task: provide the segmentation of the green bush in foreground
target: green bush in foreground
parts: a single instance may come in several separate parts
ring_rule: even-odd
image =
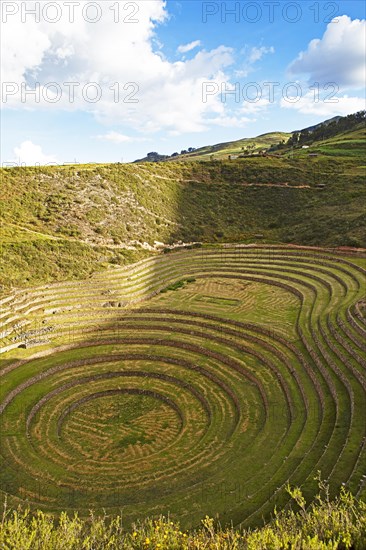
[[[46,550],[153,549],[182,550],[186,549],[209,550],[272,550],[283,549],[302,550],[345,549],[364,550],[366,546],[366,503],[359,501],[343,488],[336,500],[330,500],[327,486],[320,482],[320,491],[315,501],[307,509],[305,500],[300,489],[288,487],[288,491],[296,504],[298,511],[289,510],[275,513],[272,522],[259,529],[242,531],[230,528],[224,529],[214,525],[214,521],[207,517],[202,521],[201,529],[191,532],[182,532],[178,523],[164,517],[155,520],[147,519],[134,525],[132,529],[127,531],[123,527],[122,518],[118,516],[113,519],[95,517],[91,511],[89,520],[80,519],[77,515],[71,518],[64,512],[58,521],[40,511],[33,515],[27,510],[5,511],[0,528],[0,549],[5,550]]]

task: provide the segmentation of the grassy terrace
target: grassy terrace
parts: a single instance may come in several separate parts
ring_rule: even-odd
[[[20,503],[56,514],[63,510],[87,516],[90,508],[110,514],[122,512],[125,523],[170,512],[186,528],[196,526],[205,515],[246,527],[259,524],[273,512],[273,507],[284,508],[290,499],[285,484],[301,485],[306,499],[312,499],[317,492],[316,473],[329,480],[331,497],[344,485],[362,500],[366,494],[366,432],[364,418],[366,402],[366,257],[361,252],[350,254],[307,247],[226,245],[162,254],[126,267],[114,267],[83,280],[49,284],[5,293],[2,299],[1,428],[1,486],[11,508]]]

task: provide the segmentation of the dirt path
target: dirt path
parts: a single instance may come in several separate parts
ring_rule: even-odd
[[[64,237],[58,237],[48,234],[37,231],[35,231],[17,224],[6,222],[6,225],[14,227],[23,231],[27,232],[44,237],[48,239],[55,240],[64,240],[68,238]],[[74,239],[67,239],[70,240],[76,240]]]

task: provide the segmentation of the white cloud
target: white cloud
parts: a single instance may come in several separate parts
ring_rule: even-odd
[[[51,46],[50,37],[36,23],[31,21],[26,24],[22,23],[20,19],[16,18],[15,19],[2,24],[1,43],[0,43],[2,52],[1,59],[1,73],[3,82],[21,82],[25,73],[35,71],[42,64],[46,52]]]
[[[184,45],[180,45],[177,49],[178,52],[181,53],[186,53],[200,46],[201,45],[201,41],[199,40],[197,40],[190,43]]]
[[[365,100],[361,97],[350,97],[346,95],[336,97],[335,96],[331,102],[320,97],[318,101],[315,101],[314,92],[310,91],[302,96],[297,102],[291,102],[284,98],[282,98],[280,104],[282,108],[292,109],[306,115],[311,114],[327,117],[338,116],[336,115],[344,116],[365,109]]]
[[[253,119],[248,118],[244,116],[237,116],[223,115],[210,121],[214,124],[221,127],[236,128],[244,128],[248,123],[253,122]]]
[[[202,101],[202,86],[207,80],[230,81],[224,70],[234,62],[232,49],[221,46],[210,51],[199,50],[192,59],[169,62],[156,47],[156,26],[168,18],[165,0],[137,0],[133,3],[122,1],[117,3],[109,0],[98,3],[102,14],[99,23],[88,23],[81,15],[81,9],[88,2],[81,0],[75,6],[75,22],[70,24],[65,2],[58,1],[63,11],[60,22],[49,24],[42,17],[39,24],[34,23],[31,16],[27,17],[26,23],[21,23],[20,15],[8,17],[8,22],[3,25],[2,42],[2,76],[4,82],[13,82],[15,86],[14,95],[9,94],[2,106],[29,109],[81,111],[92,113],[99,122],[110,125],[118,125],[144,133],[160,131],[195,132],[207,129],[207,120],[222,111],[218,97],[213,97],[206,103]],[[40,101],[31,95],[21,98],[20,87],[25,80],[33,90],[36,82],[40,84]],[[126,24],[123,20],[131,11],[131,4],[138,6],[138,11],[133,17],[139,22]],[[119,23],[114,23],[115,7],[119,5]],[[46,86],[52,81],[59,86],[58,92]],[[93,102],[93,95],[96,90],[99,95],[98,101]],[[37,2],[26,2],[34,7]],[[47,89],[49,98],[44,98]],[[89,87],[90,82],[97,84]]]
[[[300,53],[296,59],[289,65],[290,74],[307,74],[310,82],[318,82],[322,84],[329,82],[334,82],[341,87],[363,87],[365,83],[365,59],[364,55],[366,27],[366,21],[357,19],[353,20],[348,16],[344,15],[329,23],[322,39],[315,39],[310,42],[306,51]]]
[[[41,146],[35,144],[30,141],[23,141],[19,147],[15,147],[13,152],[14,152],[15,157],[14,161],[10,161],[22,165],[32,166],[36,165],[57,164],[57,158],[53,155],[48,155],[43,152]]]
[[[252,47],[252,48],[249,55],[249,63],[254,63],[259,60],[263,57],[263,55],[270,53],[274,53],[275,51],[273,46],[269,47],[262,46],[260,47]]]
[[[241,108],[241,112],[245,114],[256,114],[267,109],[268,105],[270,105],[270,101],[266,98],[262,98],[255,102],[244,101]]]
[[[240,52],[243,57],[243,61],[240,69],[235,72],[237,77],[242,78],[247,76],[255,70],[254,65],[257,61],[261,60],[264,55],[268,54],[272,54],[276,51],[273,46],[268,47],[264,46],[257,47],[255,46],[250,48],[248,52],[248,46],[245,46]]]
[[[97,139],[108,141],[118,144],[123,143],[138,141],[147,141],[147,139],[145,138],[137,138],[129,136],[113,131],[110,132],[106,134],[96,136]]]

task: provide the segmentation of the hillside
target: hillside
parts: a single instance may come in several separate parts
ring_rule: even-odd
[[[240,158],[261,155],[285,155],[290,150],[296,149],[304,145],[309,146],[315,143],[321,147],[324,141],[360,130],[363,137],[362,130],[365,130],[366,112],[361,111],[343,117],[337,116],[306,128],[288,133],[282,132],[270,132],[252,138],[248,138],[206,146],[196,149],[192,148],[170,155],[162,155],[155,152],[148,153],[147,157],[135,161],[136,163],[151,162],[204,160],[231,160],[238,157]]]
[[[359,158],[360,161],[365,158],[366,148],[366,129],[364,124],[360,123],[354,128],[337,133],[335,136],[319,140],[315,140],[308,145],[308,150],[304,149],[300,146],[293,148],[288,147],[286,151],[287,156],[296,156],[296,158],[303,158],[312,153],[328,157],[346,157]],[[359,173],[365,175],[365,164],[359,163]]]
[[[292,243],[313,245],[366,247],[365,215],[366,191],[364,183],[364,131],[359,130],[351,134],[340,136],[316,145],[317,156],[309,156],[308,150],[298,149],[287,153],[283,158],[267,157],[252,157],[230,161],[220,161],[97,165],[1,169],[2,224],[1,229],[2,261],[0,279],[4,287],[81,277],[114,264],[123,264],[135,261],[155,251],[154,242],[164,243],[159,248],[179,242],[256,242],[259,238],[266,243]]]
[[[202,147],[192,150],[192,152],[186,151],[185,153],[169,156],[162,155],[160,160],[174,161],[181,160],[221,160],[228,159],[228,155],[254,154],[267,149],[279,143],[286,142],[292,134],[283,132],[271,132],[251,138],[244,138],[239,140],[226,142]],[[146,157],[134,162],[149,162],[152,158]]]

